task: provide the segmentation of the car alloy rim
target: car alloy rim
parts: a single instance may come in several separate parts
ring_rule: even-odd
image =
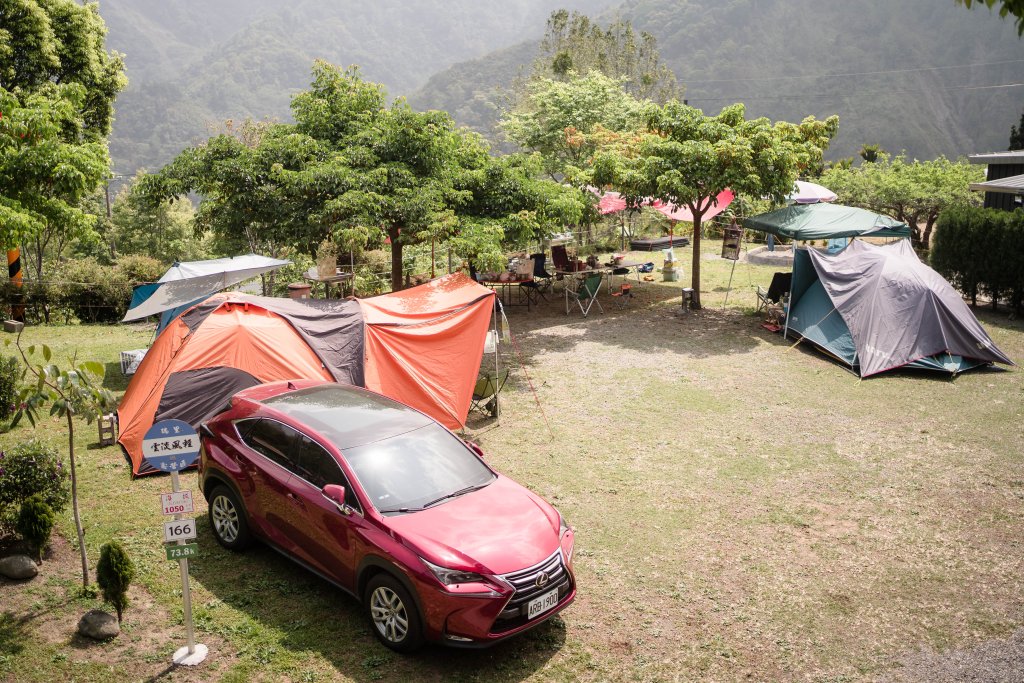
[[[218,536],[226,542],[231,543],[237,538],[238,532],[238,515],[234,505],[226,496],[218,496],[214,501],[211,508],[214,526]]]
[[[374,623],[379,632],[388,642],[398,643],[405,639],[408,632],[408,615],[404,603],[394,591],[387,587],[381,586],[374,590],[371,597],[370,604],[371,615]]]

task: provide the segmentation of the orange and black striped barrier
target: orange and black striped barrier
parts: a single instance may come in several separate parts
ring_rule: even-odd
[[[15,289],[12,295],[11,304],[11,319],[20,322],[25,322],[25,310],[21,292],[23,277],[20,256],[20,249],[15,248],[7,250],[7,257],[9,278]]]

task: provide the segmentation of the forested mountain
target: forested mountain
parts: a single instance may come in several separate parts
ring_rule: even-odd
[[[922,158],[1006,149],[1010,129],[1024,105],[1024,40],[1019,39],[1013,24],[985,11],[968,12],[948,0],[903,0],[897,3],[835,2],[804,0],[628,0],[614,10],[638,29],[655,35],[664,60],[676,72],[689,103],[711,113],[732,102],[745,102],[749,116],[766,116],[796,121],[810,113],[822,118],[838,112],[841,130],[827,157],[853,156],[865,142]],[[452,67],[436,75],[409,100],[414,106],[447,109],[462,123],[490,133],[500,90],[509,84],[536,51],[536,41]]]
[[[359,64],[365,78],[383,83],[392,96],[407,95],[414,107],[447,109],[458,121],[490,135],[504,101],[501,92],[533,58],[548,15],[555,8],[579,9],[608,22],[617,14],[656,37],[664,59],[685,87],[688,102],[711,113],[734,101],[746,102],[749,114],[796,120],[807,114],[841,116],[840,133],[829,154],[831,158],[854,155],[863,143],[875,143],[892,152],[904,149],[921,158],[1002,149],[1024,103],[1024,87],[990,87],[1024,81],[1024,44],[1011,24],[985,11],[967,11],[950,0],[903,0],[897,3],[825,2],[806,0],[630,0],[613,7],[614,0],[506,0],[500,3],[471,0],[302,0],[288,4],[269,0],[104,0],[100,8],[109,28],[108,47],[125,53],[130,85],[118,100],[111,150],[117,173],[129,174],[139,167],[158,168],[186,145],[204,138],[227,117],[288,118],[290,96],[308,85],[312,61],[319,57],[340,65]]]
[[[393,96],[415,91],[432,74],[462,60],[471,59],[539,34],[550,11],[563,6],[596,12],[610,4],[608,0],[506,0],[499,4],[465,0],[304,0],[288,3],[264,0],[103,0],[100,10],[109,28],[107,47],[125,53],[130,86],[117,100],[117,116],[110,147],[117,173],[130,175],[137,167],[157,168],[188,144],[202,138],[227,117],[288,118],[290,95],[308,86],[313,60],[319,58],[341,65],[359,64],[366,79],[383,83]]]

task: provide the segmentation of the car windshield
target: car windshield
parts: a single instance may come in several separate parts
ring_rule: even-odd
[[[495,479],[495,475],[465,445],[449,432],[437,424],[429,424],[417,429],[345,451],[345,457],[373,505],[384,514],[415,511],[485,486]]]

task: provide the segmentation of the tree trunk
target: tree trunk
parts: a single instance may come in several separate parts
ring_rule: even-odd
[[[936,221],[938,216],[936,213],[928,216],[922,242],[923,247],[927,250],[930,249],[930,238]]]
[[[74,439],[73,414],[70,409],[66,412],[69,431],[69,451],[73,514],[80,551],[82,570],[83,588],[87,588],[89,584],[89,576],[87,555],[84,540],[84,532],[81,522],[77,491],[77,475],[74,446]]]
[[[691,286],[693,290],[693,295],[691,306],[692,310],[698,310],[702,308],[700,296],[700,253],[702,225],[702,212],[696,211],[694,205],[689,206],[694,218],[693,225],[693,247],[691,271]]]
[[[402,245],[400,241],[399,228],[389,227],[388,234],[391,241],[391,269],[392,291],[400,291],[403,287],[403,274]]]

